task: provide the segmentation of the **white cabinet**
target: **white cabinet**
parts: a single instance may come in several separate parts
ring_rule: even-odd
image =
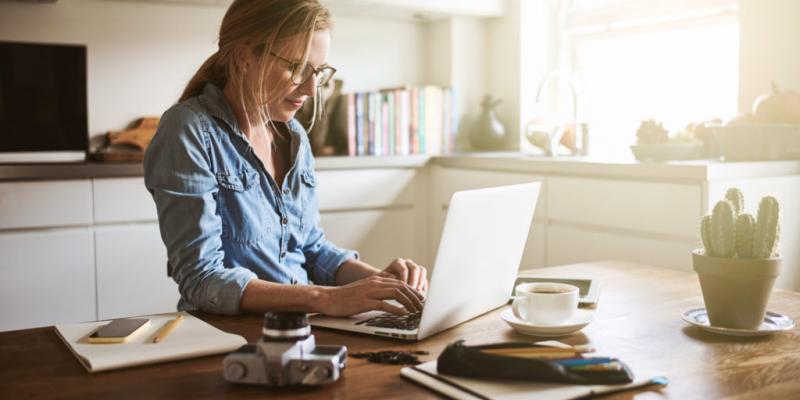
[[[76,228],[27,232],[0,233],[0,299],[0,331],[51,325],[57,323],[69,323],[95,320],[95,288],[93,234],[90,228]]]
[[[128,222],[139,221],[157,221],[158,218],[154,201],[146,188],[142,177],[132,177],[130,178],[99,178],[93,180],[93,202],[95,222],[100,223]]]
[[[159,234],[158,223],[96,227],[95,234],[98,320],[175,311],[177,303],[180,297],[177,285],[167,274],[166,264],[167,260],[166,251]]]
[[[410,209],[393,209],[389,210],[370,210],[321,213],[321,224],[327,239],[341,247],[359,250],[361,260],[382,269],[392,260],[399,257],[413,259],[418,262],[422,262],[424,255],[422,249],[418,249],[415,239],[414,211]]]
[[[18,182],[0,183],[0,229],[88,225],[92,224],[92,189],[90,179],[82,180]]]
[[[157,219],[155,204],[146,188],[142,177],[124,178],[99,178],[93,180],[93,205],[96,224],[102,224],[95,227],[95,242],[98,304],[97,319],[105,319],[175,311],[179,295],[177,286],[171,278],[166,275],[166,250],[161,240]]]
[[[520,266],[521,270],[545,266],[546,255],[545,250],[545,224],[547,211],[547,184],[543,176],[534,174],[445,168],[433,166],[430,190],[432,202],[429,237],[430,237],[429,258],[434,260],[436,254],[448,206],[453,193],[457,191],[534,182],[541,182],[542,186],[532,224]]]
[[[584,225],[598,226],[692,238],[696,236],[697,225],[701,215],[702,185],[642,182],[636,181],[586,178],[550,177],[548,181],[548,219],[552,222],[565,222]]]
[[[569,226],[549,225],[547,229],[547,265],[558,265],[605,260],[622,260],[675,269],[686,270],[691,270],[691,251],[698,246],[690,240],[682,241],[665,240],[643,235],[625,234],[600,230]]]
[[[359,251],[362,260],[379,268],[383,267],[397,257],[410,258],[420,263],[428,264],[425,221],[427,214],[427,203],[425,185],[426,175],[417,168],[372,168],[352,170],[317,170],[317,190],[321,213],[321,225],[328,240],[341,247]]]
[[[400,206],[413,206],[417,195],[416,184],[416,169],[393,168],[379,169],[353,170],[330,170],[317,172],[317,191],[321,211],[363,209],[382,208]]]

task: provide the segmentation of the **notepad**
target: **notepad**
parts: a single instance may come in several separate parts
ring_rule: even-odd
[[[531,399],[544,400],[561,400],[583,398],[633,389],[645,386],[659,384],[663,385],[667,383],[666,377],[656,374],[643,374],[634,379],[633,383],[617,385],[583,385],[517,382],[502,382],[465,378],[441,374],[437,373],[437,361],[432,361],[415,366],[403,368],[401,372],[401,376],[453,399],[465,400],[486,399],[509,400]]]
[[[144,330],[126,343],[100,344],[89,343],[87,339],[96,329],[110,321],[103,321],[74,324],[62,324],[54,326],[58,335],[86,369],[90,373],[149,364],[230,352],[246,344],[246,340],[241,336],[224,332],[185,312],[143,316],[139,318],[150,318],[150,324],[142,329]],[[184,315],[184,321],[161,342],[153,343],[153,339],[168,322],[176,318],[180,314]]]

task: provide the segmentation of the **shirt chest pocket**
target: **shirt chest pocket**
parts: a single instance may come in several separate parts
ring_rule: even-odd
[[[302,204],[301,230],[305,231],[312,225],[316,223],[315,218],[318,213],[318,206],[316,196],[316,191],[317,181],[314,172],[310,170],[303,170],[300,176],[301,185],[300,186],[300,196]]]
[[[271,230],[266,219],[267,203],[266,198],[260,188],[260,176],[256,171],[246,170],[239,173],[217,173],[216,176],[219,187],[218,198],[218,212],[222,221],[222,237],[239,242],[248,243],[259,241]]]

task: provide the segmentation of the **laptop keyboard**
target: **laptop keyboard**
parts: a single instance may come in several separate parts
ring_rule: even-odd
[[[386,313],[361,321],[355,322],[356,325],[362,325],[374,327],[388,328],[404,330],[413,330],[418,328],[421,316],[421,312],[414,313],[410,313],[402,315],[398,315]]]

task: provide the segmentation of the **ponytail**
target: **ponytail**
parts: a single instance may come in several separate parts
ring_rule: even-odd
[[[190,80],[180,97],[179,102],[181,102],[198,95],[202,93],[203,89],[208,82],[213,83],[222,89],[226,82],[225,65],[221,64],[222,59],[218,50],[206,60]]]

